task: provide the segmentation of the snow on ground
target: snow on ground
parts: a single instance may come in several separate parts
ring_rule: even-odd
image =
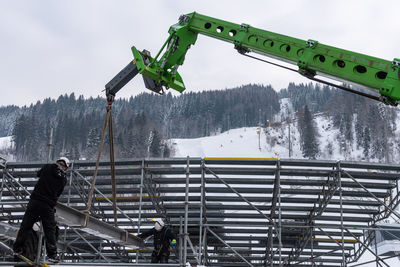
[[[10,148],[13,146],[12,137],[13,136],[8,136],[4,137],[0,137],[0,150],[2,150]]]
[[[275,157],[282,151],[276,149],[273,152],[267,145],[265,140],[267,135],[257,127],[252,127],[250,128],[244,128],[234,129],[215,136],[205,137],[193,139],[173,139],[173,144],[175,151],[175,156],[178,157],[192,156],[205,157]],[[260,132],[260,145],[261,149],[259,149],[259,136],[258,132]]]
[[[14,155],[10,153],[10,150],[13,146],[12,136],[7,136],[5,137],[0,137],[0,156],[8,161],[13,161],[14,159]]]
[[[212,136],[190,139],[172,139],[173,148],[175,152],[174,156],[179,157],[191,156],[196,157],[269,157],[289,158],[289,138],[290,138],[291,150],[290,157],[295,158],[303,158],[300,146],[300,135],[296,126],[297,122],[294,120],[291,122],[271,123],[271,127],[251,127],[234,129]],[[332,128],[329,118],[322,115],[315,118],[315,121],[319,128],[320,135],[318,139],[320,146],[320,154],[319,159],[343,159],[339,147],[335,145],[339,132],[337,129]],[[329,145],[331,148],[331,153],[329,150]],[[290,128],[290,137],[289,136],[289,126]]]

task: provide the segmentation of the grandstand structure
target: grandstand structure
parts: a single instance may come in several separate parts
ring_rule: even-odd
[[[374,255],[377,265],[388,266],[385,260],[393,256],[379,256],[374,245],[376,230],[382,231],[380,223],[400,219],[400,215],[396,210],[399,203],[399,188],[400,166],[360,162],[254,158],[186,158],[138,159],[119,160],[115,162],[116,180],[117,222],[114,221],[109,161],[100,163],[92,204],[87,207],[96,161],[74,161],[68,172],[68,183],[56,206],[60,230],[58,244],[63,265],[96,266],[159,266],[150,263],[152,240],[142,240],[135,235],[154,226],[152,218],[163,218],[178,237],[178,245],[171,250],[170,263],[162,266],[186,266],[187,261],[193,266],[355,266],[364,252],[368,251]],[[45,162],[7,162],[3,160],[0,165],[2,178],[0,196],[0,243],[5,246],[12,246],[15,235],[24,214],[24,210],[37,179],[36,172]],[[13,256],[0,250],[3,265],[12,264]],[[90,215],[83,213],[90,208]]]

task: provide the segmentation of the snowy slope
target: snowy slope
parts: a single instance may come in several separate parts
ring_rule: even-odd
[[[194,156],[201,157],[264,157],[295,158],[303,158],[302,152],[300,146],[300,136],[297,125],[297,119],[294,114],[292,106],[289,100],[285,98],[280,100],[281,108],[280,113],[276,115],[269,126],[254,127],[233,129],[213,136],[191,139],[172,139],[173,149],[176,157]],[[316,159],[346,160],[349,161],[378,161],[378,159],[372,158],[366,158],[361,147],[357,147],[355,134],[353,129],[353,141],[345,144],[340,143],[341,133],[338,128],[333,127],[332,117],[322,114],[314,114],[314,122],[319,134],[318,139],[320,153]],[[400,160],[400,150],[393,149],[391,156],[393,162]],[[397,137],[393,137],[392,143],[398,143]],[[400,127],[397,128],[396,136],[400,136]],[[289,138],[291,142],[291,152],[289,156]],[[400,119],[395,123],[400,126]]]
[[[13,143],[12,140],[12,136],[7,136],[5,137],[0,137],[0,150],[11,148]]]
[[[7,159],[9,161],[13,161],[14,159],[14,155],[10,153],[13,147],[12,136],[7,136],[5,137],[0,137],[0,157]]]

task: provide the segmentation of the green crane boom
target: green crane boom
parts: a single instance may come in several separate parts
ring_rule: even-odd
[[[164,88],[171,88],[181,92],[186,89],[182,79],[177,70],[184,62],[187,51],[196,41],[199,33],[217,39],[232,43],[237,50],[243,54],[253,52],[297,65],[299,74],[312,79],[316,74],[348,83],[360,85],[364,88],[380,94],[379,100],[387,104],[396,105],[400,99],[400,59],[390,61],[346,50],[322,44],[314,40],[303,40],[252,27],[246,24],[237,24],[202,15],[194,12],[180,17],[178,23],[171,26],[169,30],[169,37],[153,59],[147,50],[139,51],[133,45],[132,49],[134,60],[111,81],[106,86],[107,96],[112,97],[132,78],[138,73],[142,74],[147,88],[158,93],[162,93]]]

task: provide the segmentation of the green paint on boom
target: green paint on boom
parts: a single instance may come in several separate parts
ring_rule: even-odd
[[[178,23],[170,27],[169,32],[170,36],[154,58],[147,56],[151,64],[146,64],[143,60],[144,54],[133,47],[132,48],[136,64],[140,73],[154,80],[157,84],[183,92],[185,88],[183,81],[178,72],[178,67],[184,63],[186,53],[191,46],[195,44],[198,33],[231,43],[241,53],[253,52],[297,65],[299,73],[309,78],[319,75],[345,82],[360,85],[369,90],[380,93],[383,102],[395,105],[400,99],[400,59],[390,61],[350,51],[322,44],[314,40],[303,40],[252,27],[246,24],[237,24],[195,13],[180,16]]]

